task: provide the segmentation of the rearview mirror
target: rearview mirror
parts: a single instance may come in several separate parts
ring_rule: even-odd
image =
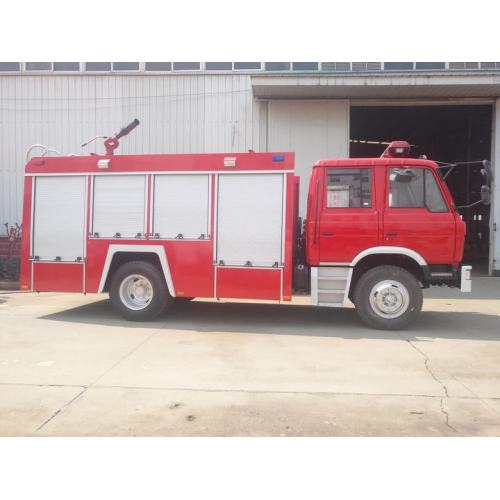
[[[395,179],[396,182],[407,183],[411,182],[417,175],[414,169],[398,169],[396,174]]]
[[[490,186],[492,182],[493,178],[493,176],[491,166],[491,162],[488,160],[484,160],[482,161],[483,167],[481,170],[481,174],[482,174],[487,184],[487,186]]]
[[[482,186],[481,187],[481,193],[480,191],[481,197],[481,202],[485,205],[490,205],[491,201],[491,188],[488,186],[484,185]]]

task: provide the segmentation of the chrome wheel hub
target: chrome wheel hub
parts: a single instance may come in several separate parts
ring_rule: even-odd
[[[393,319],[398,317],[405,313],[410,304],[410,297],[407,289],[402,283],[392,280],[385,280],[376,284],[372,289],[369,297],[371,308],[378,316],[389,319]]]
[[[150,303],[153,297],[153,288],[151,283],[144,275],[135,274],[127,277],[123,280],[120,286],[119,291],[120,298],[123,304],[128,308],[134,310],[140,310],[146,308]]]

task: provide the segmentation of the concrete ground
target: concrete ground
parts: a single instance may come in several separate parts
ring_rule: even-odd
[[[81,436],[127,436],[132,435],[193,436],[500,436],[500,278],[475,278],[473,294],[466,295],[450,289],[427,290],[422,316],[416,325],[405,332],[384,332],[363,328],[353,309],[317,309],[303,305],[300,298],[292,305],[196,302],[175,304],[168,314],[151,323],[129,323],[114,315],[106,296],[60,294],[4,293],[0,295],[0,435]]]

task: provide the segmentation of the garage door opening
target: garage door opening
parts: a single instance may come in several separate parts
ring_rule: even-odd
[[[488,105],[457,105],[437,106],[352,106],[350,113],[350,157],[379,157],[386,145],[368,144],[356,141],[360,140],[384,142],[395,140],[406,140],[415,146],[412,150],[412,156],[426,155],[430,159],[442,162],[452,162],[491,159],[492,117],[492,106]],[[464,255],[464,262],[473,264],[478,271],[487,275],[489,254],[489,221],[490,207],[481,204],[468,208],[458,210],[467,225],[467,231]],[[468,205],[480,198],[480,189],[483,182],[479,166],[471,168],[455,168],[446,179],[449,188],[457,206]]]

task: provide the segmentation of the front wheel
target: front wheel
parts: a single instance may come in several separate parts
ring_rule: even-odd
[[[423,299],[422,290],[417,280],[411,273],[404,269],[396,266],[385,265],[371,269],[362,275],[356,284],[354,295],[354,303],[358,314],[363,322],[372,328],[388,330],[399,330],[405,328],[414,321],[421,311]]]
[[[163,276],[161,270],[149,262],[135,261],[123,264],[113,275],[110,286],[110,297],[113,307],[126,319],[134,321],[147,321],[155,318],[170,304],[172,300]]]

